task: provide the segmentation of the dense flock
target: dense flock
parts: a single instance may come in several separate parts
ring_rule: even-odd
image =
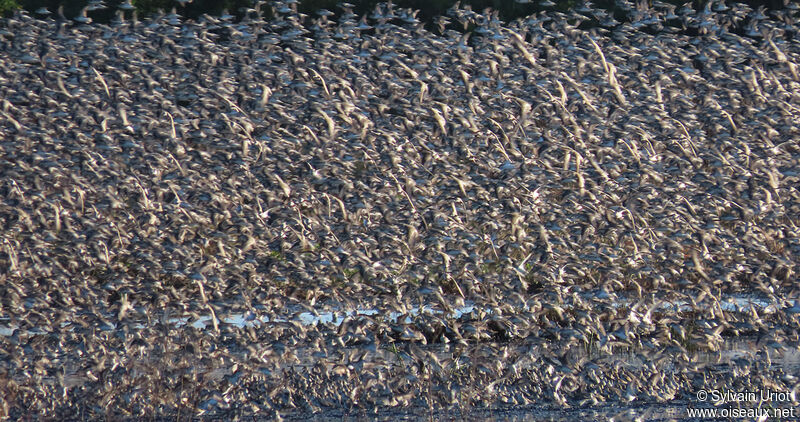
[[[91,9],[72,21],[54,14],[18,14],[0,23],[0,416],[61,418],[322,415],[417,415],[466,418],[476,409],[608,409],[692,402],[699,388],[798,390],[797,371],[771,364],[771,359],[798,348],[800,216],[800,50],[797,6],[770,11],[714,1],[704,9],[619,2],[625,20],[585,3],[569,14],[552,11],[505,23],[489,10],[478,12],[457,5],[428,28],[411,11],[384,3],[362,18],[348,4],[307,17],[288,1],[257,4],[240,23],[227,16],[188,21],[173,13],[139,21],[125,6],[110,25],[90,23]],[[753,346],[729,349],[734,337]],[[261,18],[270,6],[275,18]]]

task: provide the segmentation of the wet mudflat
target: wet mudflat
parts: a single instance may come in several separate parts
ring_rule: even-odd
[[[241,23],[226,16],[187,21],[174,13],[139,22],[124,7],[111,25],[90,24],[85,13],[74,21],[20,14],[3,22],[0,36],[0,414],[14,418],[97,419],[278,418],[537,419],[685,419],[700,390],[785,392],[791,399],[774,406],[797,406],[798,299],[800,127],[800,45],[797,41],[798,8],[769,11],[714,2],[705,9],[624,6],[631,20],[624,23],[586,5],[569,14],[548,12],[506,24],[493,13],[455,8],[430,31],[410,11],[384,4],[362,19],[343,4],[341,14],[300,15],[289,2],[257,5]],[[259,8],[273,6],[276,19],[260,19]],[[577,28],[588,17],[600,26]]]

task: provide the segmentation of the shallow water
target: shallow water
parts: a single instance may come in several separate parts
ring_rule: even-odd
[[[770,369],[780,369],[788,373],[800,373],[800,349],[766,344],[753,337],[725,338],[716,351],[695,350],[687,353],[691,361],[712,367],[717,371],[731,371],[734,366],[761,361]],[[315,315],[310,312],[300,312],[291,317],[269,319],[242,314],[236,314],[219,321],[237,327],[258,327],[295,320],[305,325],[323,325],[338,327],[345,321],[360,316],[374,316],[380,314],[380,309],[364,309],[319,312]],[[572,361],[588,358],[611,362],[621,362],[631,368],[641,368],[650,363],[644,359],[652,350],[644,349],[610,346],[611,353],[601,352],[595,348],[572,348],[567,356]],[[762,312],[779,305],[762,300],[732,298],[720,306],[727,311],[739,312],[753,307]],[[294,360],[285,364],[284,368],[313,367],[318,360],[317,350],[306,346],[292,349]],[[544,339],[526,339],[521,342],[530,345],[527,365],[521,365],[520,370],[533,365],[546,355],[549,348],[548,341]],[[368,347],[370,359],[390,361],[402,358],[403,352],[393,344],[377,347]],[[404,324],[412,323],[411,317],[422,314],[441,315],[445,313],[430,306],[411,308],[408,313],[388,312],[388,322],[398,323],[399,318],[405,316]],[[209,316],[194,320],[187,318],[170,318],[169,322],[177,328],[189,324],[196,329],[211,330],[213,325]],[[447,344],[438,343],[429,345],[421,345],[425,350],[442,360],[455,357],[459,352]],[[233,374],[236,370],[235,364],[216,368],[196,368],[208,377],[218,379]],[[64,378],[64,385],[70,387],[83,385],[90,379],[77,373],[67,374]],[[454,309],[450,317],[457,318],[480,309],[472,303]],[[537,414],[516,410],[502,417],[519,418]],[[0,329],[0,334],[7,337],[14,334],[15,329],[6,325]],[[357,346],[342,347],[339,352],[348,353],[364,348]],[[28,336],[47,335],[41,330],[28,330]],[[664,310],[684,306],[679,304],[663,305]],[[113,331],[117,327],[105,326],[102,331]],[[142,329],[144,325],[138,324],[130,327]],[[665,369],[671,369],[671,363],[667,361]],[[519,346],[519,341],[513,341],[514,345]],[[51,379],[49,383],[56,383],[56,379]],[[666,405],[667,410],[675,408]]]
[[[253,314],[233,313],[219,320],[219,323],[231,324],[237,327],[258,326],[272,322],[278,322],[297,321],[304,325],[331,324],[337,327],[348,318],[356,317],[360,315],[373,316],[381,314],[382,310],[372,308],[338,309],[333,310],[308,311],[288,313],[283,317],[276,317],[271,320],[267,317],[257,317]],[[491,309],[477,307],[474,303],[467,301],[464,306],[454,307],[452,312],[448,314],[433,306],[412,307],[405,313],[395,311],[387,312],[386,322],[411,324],[411,317],[422,314],[437,315],[458,319],[463,315],[478,310],[491,314]],[[747,313],[754,309],[761,314],[772,314],[783,307],[780,303],[761,298],[742,296],[723,296],[719,301],[720,308],[727,312]],[[190,323],[194,328],[203,329],[213,326],[212,316],[206,315],[198,319],[182,318],[169,318],[168,322],[178,327]],[[666,301],[657,306],[658,310],[668,312],[692,311],[691,306],[686,302],[677,301],[671,302]],[[3,322],[8,318],[0,318],[0,336],[11,336],[18,327]],[[622,299],[615,302],[614,306],[619,307],[632,306],[634,302]],[[117,328],[112,324],[99,328],[103,331],[109,331]],[[570,304],[560,305],[565,309],[570,309]],[[404,321],[397,321],[402,316],[406,317]],[[34,330],[29,334],[42,334]],[[143,328],[140,324],[132,327]]]

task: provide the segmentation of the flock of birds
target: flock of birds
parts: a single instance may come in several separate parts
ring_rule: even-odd
[[[174,12],[139,21],[125,2],[110,25],[90,23],[93,3],[73,21],[41,9],[37,19],[21,12],[3,21],[0,36],[0,321],[0,414],[13,417],[238,416],[340,410],[363,415],[399,408],[467,411],[472,407],[550,405],[562,408],[690,400],[700,387],[797,391],[800,380],[768,359],[798,346],[798,264],[800,260],[800,80],[797,6],[771,11],[715,1],[702,10],[619,0],[626,21],[586,3],[570,13],[548,11],[506,24],[496,13],[455,6],[428,30],[414,12],[383,3],[367,16],[355,16],[352,4],[306,16],[288,1],[256,4],[239,23],[228,15],[186,21]],[[758,349],[722,362],[726,341],[733,337],[751,338]],[[340,316],[331,322],[301,323],[298,314],[326,312]],[[697,361],[698,352],[717,353],[718,360]],[[272,8],[274,19],[262,19],[264,6]]]

